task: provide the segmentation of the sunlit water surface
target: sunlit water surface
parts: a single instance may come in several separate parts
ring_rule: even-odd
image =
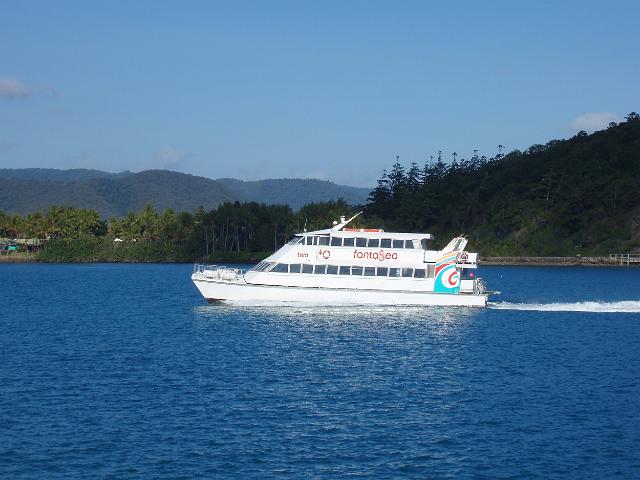
[[[483,268],[482,275],[492,288],[503,292],[487,309],[337,306],[288,306],[206,305],[189,280],[190,265],[0,265],[3,296],[0,305],[0,478],[334,478],[640,478],[640,269],[501,267]]]

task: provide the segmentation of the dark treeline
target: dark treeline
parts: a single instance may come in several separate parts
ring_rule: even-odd
[[[489,159],[476,153],[469,159],[458,159],[455,153],[450,164],[443,162],[441,153],[423,166],[414,163],[407,169],[397,160],[389,173],[385,172],[370,196],[366,211],[369,222],[377,218],[380,225],[391,230],[410,230],[431,232],[443,239],[459,234],[467,234],[476,249],[486,255],[585,255],[627,252],[640,247],[640,116],[631,112],[621,124],[611,123],[607,129],[589,135],[582,131],[569,140],[554,140],[544,145],[534,145],[523,152],[517,150],[503,155],[501,145],[497,155]]]
[[[254,256],[245,254],[249,252],[270,252],[282,246],[295,233],[307,229],[325,228],[341,215],[350,214],[351,208],[342,200],[328,202],[308,204],[295,213],[287,206],[256,203],[224,203],[209,212],[200,207],[194,212],[175,212],[170,209],[158,213],[150,204],[140,212],[130,213],[123,218],[112,218],[108,221],[102,220],[94,210],[69,207],[51,206],[46,213],[35,213],[24,216],[6,214],[0,211],[0,237],[11,239],[41,239],[45,247],[39,256],[44,260],[63,261],[189,261],[199,258],[239,260],[252,260]]]

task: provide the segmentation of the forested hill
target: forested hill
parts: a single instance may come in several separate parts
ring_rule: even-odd
[[[23,168],[21,169],[0,169],[0,178],[7,179],[35,181],[49,181],[72,182],[89,180],[97,178],[116,178],[133,174],[129,171],[125,171],[117,173],[113,173],[92,169],[64,169],[38,168]]]
[[[589,135],[582,131],[569,140],[555,140],[543,145],[534,145],[524,152],[516,151],[490,159],[477,156],[448,165],[441,161],[421,167],[415,164],[406,171],[398,162],[379,181],[366,209],[369,217],[378,217],[380,225],[393,230],[412,230],[433,232],[441,238],[460,233],[468,235],[472,248],[486,255],[553,255],[604,254],[640,250],[640,116],[631,112],[626,121]]]
[[[132,211],[140,211],[149,203],[159,210],[170,208],[179,211],[183,210],[192,211],[199,206],[210,209],[225,201],[236,201],[235,195],[221,184],[213,180],[175,172],[153,170],[118,176],[89,176],[81,180],[70,181],[26,179],[17,179],[13,170],[14,178],[5,179],[0,171],[0,210],[10,213],[24,214],[39,211],[46,211],[50,205],[65,205],[97,211],[104,219],[112,216],[121,217]]]
[[[176,211],[192,211],[200,205],[209,210],[227,201],[255,201],[268,204],[285,204],[297,209],[308,203],[342,199],[353,204],[362,204],[366,200],[368,189],[337,185],[331,182],[309,179],[286,179],[245,182],[232,179],[222,179],[216,180],[164,170],[149,170],[136,173],[129,172],[111,173],[94,170],[80,169],[66,170],[29,168],[25,169],[0,169],[0,210],[9,213],[27,214],[32,212],[45,211],[52,205],[65,205],[96,210],[104,219],[113,216],[121,217],[133,211],[139,211],[150,203],[159,211],[170,208]]]
[[[371,189],[334,184],[333,182],[314,179],[298,179],[294,178],[278,179],[270,179],[255,181],[244,181],[223,178],[217,180],[239,197],[241,201],[252,201],[276,205],[287,205],[296,210],[310,203],[319,203],[342,198],[348,205],[363,205]]]

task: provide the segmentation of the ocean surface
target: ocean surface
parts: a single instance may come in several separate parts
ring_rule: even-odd
[[[484,267],[480,272],[491,288],[502,292],[487,309],[304,306],[264,307],[207,305],[190,282],[191,265],[82,265],[0,264],[0,479],[111,478],[115,479],[268,478],[388,478],[567,479],[640,478],[640,268]]]

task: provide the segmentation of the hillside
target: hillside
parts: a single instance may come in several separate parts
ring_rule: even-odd
[[[106,216],[118,214],[108,202],[85,184],[81,182],[42,181],[32,180],[4,179],[0,177],[0,212],[25,214],[39,211],[44,212],[52,205],[70,205],[93,209]]]
[[[396,164],[389,175],[382,178],[373,193],[366,213],[379,218],[381,224],[391,229],[430,231],[442,237],[462,233],[468,235],[474,248],[488,255],[583,255],[625,252],[640,248],[640,117],[632,112],[627,121],[588,135],[584,131],[567,140],[553,140],[544,145],[535,145],[523,152],[516,151],[492,159],[474,158],[458,162],[450,166],[444,164],[426,165],[424,169],[405,172],[401,165]]]
[[[126,171],[115,173],[106,172],[92,169],[65,169],[67,170],[44,168],[25,168],[21,169],[0,169],[0,178],[7,179],[37,181],[47,181],[70,182],[82,181],[99,178],[115,178],[127,176],[132,174],[132,172]]]
[[[366,200],[368,189],[336,185],[330,182],[311,179],[288,179],[251,181],[247,182],[231,179],[212,180],[207,178],[164,170],[149,170],[136,173],[129,172],[111,173],[94,170],[77,169],[71,170],[35,169],[0,169],[0,210],[10,213],[26,214],[37,211],[44,211],[51,205],[65,205],[96,210],[103,217],[117,216],[121,217],[132,211],[140,211],[149,202],[158,210],[169,208],[179,211],[192,211],[200,205],[209,210],[226,201],[254,201],[269,204],[286,204],[297,210],[307,203],[334,200],[341,198],[352,204],[363,204]]]
[[[132,211],[142,210],[146,204],[150,203],[158,210],[172,208],[177,211],[185,210],[190,211],[201,205],[208,210],[223,202],[236,200],[236,196],[223,185],[213,180],[180,173],[158,170],[151,170],[138,173],[108,176],[94,175],[84,180],[73,181],[27,180],[5,179],[0,173],[0,210],[10,213],[19,213],[24,214],[37,211],[45,211],[51,205],[66,205],[96,210],[104,219],[113,216],[121,217]],[[63,174],[53,175],[49,172],[46,177],[69,178]]]
[[[276,205],[288,205],[296,210],[309,203],[318,203],[341,198],[351,205],[357,205],[364,204],[370,189],[339,185],[331,182],[314,179],[270,179],[255,181],[242,181],[233,179],[224,178],[217,180],[235,193],[241,201],[253,201]]]

